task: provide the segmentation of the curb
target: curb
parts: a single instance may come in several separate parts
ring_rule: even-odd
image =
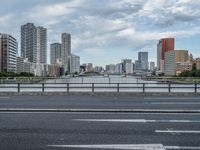
[[[0,112],[34,112],[32,113],[37,112],[35,113],[40,112],[58,112],[75,113],[170,113],[200,113],[200,110],[167,110],[149,109],[19,109],[11,108],[7,108],[5,109],[0,109]]]
[[[0,92],[0,96],[38,96],[53,96],[51,95],[60,96],[64,95],[69,96],[200,96],[200,93],[134,93],[126,92],[128,93],[122,92],[118,93],[114,92],[100,92],[96,93],[88,92],[68,92],[70,93],[64,92],[43,92],[45,93],[39,92],[23,92],[19,93],[15,92]]]

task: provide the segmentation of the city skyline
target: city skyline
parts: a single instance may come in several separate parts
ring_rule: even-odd
[[[172,37],[176,38],[176,44],[175,49],[186,49],[193,53],[194,57],[200,57],[198,40],[200,37],[200,32],[198,14],[199,0],[195,1],[187,0],[170,1],[164,0],[161,2],[157,0],[149,0],[145,1],[141,0],[131,1],[129,0],[117,1],[115,6],[112,5],[112,1],[81,0],[67,1],[59,0],[55,2],[51,0],[43,2],[36,0],[29,1],[17,0],[13,2],[2,0],[0,8],[1,15],[0,16],[0,33],[7,33],[16,38],[20,48],[20,26],[28,22],[31,22],[39,26],[43,26],[48,29],[48,64],[50,61],[50,43],[60,42],[60,34],[66,32],[72,34],[72,51],[81,57],[81,63],[87,63],[92,62],[94,66],[98,65],[103,66],[107,64],[113,63],[117,64],[121,59],[128,58],[128,59],[137,60],[137,52],[141,51],[145,51],[149,52],[149,61],[153,61],[156,62],[157,54],[157,50],[156,45],[159,39],[167,37]]]

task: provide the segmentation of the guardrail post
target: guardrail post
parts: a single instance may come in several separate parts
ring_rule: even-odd
[[[46,91],[45,90],[44,83],[42,83],[42,92]]]
[[[69,83],[67,83],[67,91],[69,94]]]
[[[143,83],[143,93],[145,93],[145,83]]]
[[[18,93],[20,93],[20,83],[18,83]]]
[[[111,78],[109,76],[109,85],[111,82]]]
[[[92,83],[92,93],[94,93],[94,83]]]
[[[119,94],[119,83],[117,83],[117,91]]]
[[[171,93],[171,83],[169,83],[168,88],[169,93]]]
[[[195,84],[195,93],[197,93],[197,84]]]

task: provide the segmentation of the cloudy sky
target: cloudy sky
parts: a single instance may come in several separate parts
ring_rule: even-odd
[[[48,44],[55,42],[60,42],[60,37],[62,32],[67,32],[72,34],[72,52],[80,56],[81,58],[81,63],[86,63],[91,62],[97,65],[102,65],[120,62],[122,58],[129,58],[136,60],[138,51],[148,51],[150,60],[156,61],[156,44],[160,38],[169,37],[176,37],[176,49],[187,49],[194,54],[195,57],[200,57],[200,0],[0,0],[0,33],[7,33],[12,35],[17,38],[17,39],[20,44],[20,26],[28,22],[33,22],[38,26],[40,25],[48,28]]]

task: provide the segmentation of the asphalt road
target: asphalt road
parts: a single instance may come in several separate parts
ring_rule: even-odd
[[[186,113],[117,113],[91,112],[86,113],[44,112],[0,112],[0,150],[66,150],[87,150],[100,149],[107,150],[111,149],[142,150],[168,150],[180,149],[189,150],[200,149],[200,114]],[[156,109],[160,110],[165,109],[183,109],[200,110],[200,97],[149,97],[130,97],[122,96],[118,97],[74,96],[14,96],[10,97],[0,97],[0,108],[39,108],[43,109],[48,108],[72,108],[97,109],[101,108],[108,109],[116,109],[120,108],[127,109],[131,108],[150,109]]]
[[[113,96],[115,97],[109,96],[1,96],[0,99],[0,108],[33,108],[38,109],[36,108],[45,109],[49,109],[53,108],[58,109],[172,109],[183,110],[181,109],[194,110],[199,110],[200,108],[200,96],[191,97],[145,97],[139,96],[141,97],[125,96]]]

